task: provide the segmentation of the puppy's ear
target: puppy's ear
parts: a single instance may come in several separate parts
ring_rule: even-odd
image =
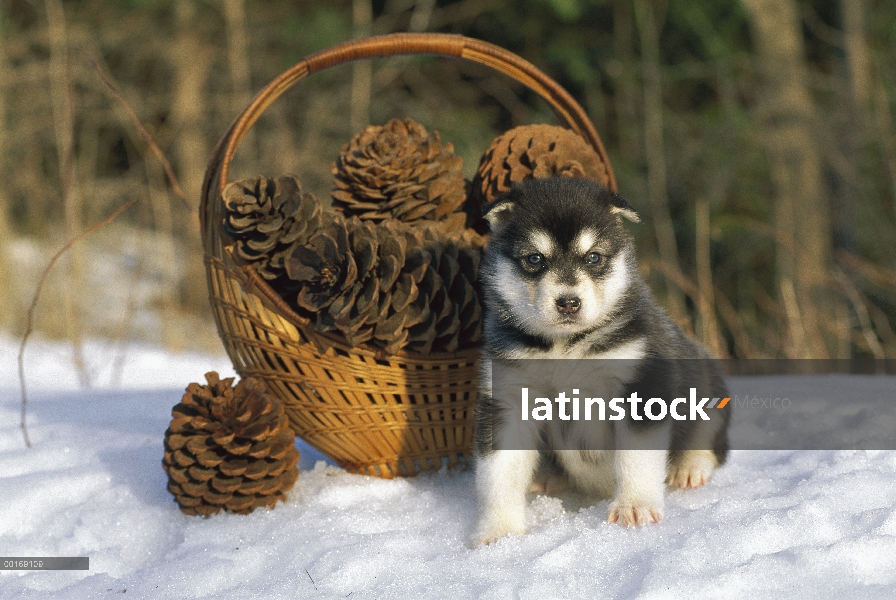
[[[617,194],[611,194],[611,212],[621,216],[633,222],[638,223],[640,222],[640,218],[636,212],[626,200]]]
[[[484,206],[483,217],[489,223],[491,232],[496,234],[503,230],[507,223],[511,220],[515,206],[515,202],[508,200],[499,200]]]

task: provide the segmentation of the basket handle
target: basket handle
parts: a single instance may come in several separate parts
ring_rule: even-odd
[[[581,136],[591,145],[607,168],[608,186],[615,193],[617,184],[604,147],[593,125],[584,110],[566,90],[532,64],[513,53],[487,42],[454,34],[424,33],[398,33],[342,43],[310,55],[280,75],[264,88],[236,118],[214,149],[206,170],[201,199],[200,214],[204,226],[208,216],[209,204],[219,197],[227,183],[230,164],[236,150],[245,135],[260,116],[280,95],[301,79],[311,74],[331,67],[364,59],[416,54],[430,54],[465,59],[488,66],[527,86],[544,98],[553,108],[559,119]],[[217,188],[212,195],[212,187],[217,179]]]

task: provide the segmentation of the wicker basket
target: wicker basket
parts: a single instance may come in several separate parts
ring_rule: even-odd
[[[470,452],[479,357],[477,351],[422,355],[406,352],[388,356],[373,347],[350,347],[344,339],[318,332],[308,320],[296,314],[252,268],[239,266],[232,260],[221,232],[223,213],[222,191],[228,182],[229,165],[241,140],[266,108],[292,85],[309,74],[359,59],[414,54],[432,54],[469,60],[489,66],[528,86],[549,102],[562,122],[584,137],[607,165],[611,188],[616,184],[599,136],[583,110],[563,88],[522,58],[486,42],[447,34],[396,34],[340,44],[307,57],[272,81],[238,116],[214,149],[205,174],[200,210],[201,226],[210,299],[219,334],[237,372],[243,377],[259,377],[282,402],[297,435],[350,471],[387,477],[466,464]]]

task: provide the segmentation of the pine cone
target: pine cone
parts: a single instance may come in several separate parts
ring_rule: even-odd
[[[370,343],[392,354],[406,347],[419,352],[452,351],[473,346],[479,341],[481,310],[477,278],[478,267],[485,240],[470,229],[459,235],[449,222],[403,223],[394,219],[375,223],[354,218],[345,219],[338,214],[326,213],[323,227],[306,245],[295,248],[287,265],[289,275],[301,286],[298,294],[287,297],[297,310],[307,312],[320,332],[340,331],[351,345]]]
[[[470,230],[461,235],[436,223],[431,225],[404,226],[401,233],[404,244],[405,259],[395,280],[386,293],[391,302],[382,311],[380,320],[375,328],[372,342],[391,354],[405,348],[421,353],[452,352],[473,346],[479,341],[481,333],[481,309],[479,288],[476,283],[478,267],[485,240]]]
[[[406,221],[444,219],[457,210],[466,197],[465,183],[462,171],[462,159],[454,154],[453,144],[443,144],[437,132],[428,133],[424,127],[410,119],[401,120],[393,119],[384,126],[368,126],[344,147],[332,169],[337,184],[332,193],[334,207],[350,215],[356,215],[363,219],[379,221],[391,218]]]
[[[321,204],[313,194],[304,192],[298,179],[292,175],[271,179],[260,176],[238,180],[227,185],[222,193],[226,212],[222,226],[224,234],[234,240],[233,253],[237,260],[254,266],[263,278],[270,280],[281,278],[285,271],[285,263],[292,245],[305,243],[318,227],[321,215]]]
[[[294,445],[294,437],[281,403],[266,393],[263,383],[252,378],[243,379],[233,388],[231,378],[220,380],[216,372],[206,374],[207,385],[192,383],[188,386],[181,402],[172,409],[172,420],[165,434],[163,466],[169,477],[168,488],[185,514],[211,515],[224,510],[246,514],[259,507],[272,507],[294,484],[298,476],[297,462],[300,455]]]
[[[328,307],[341,295],[351,290],[358,278],[358,266],[349,243],[349,233],[346,221],[340,214],[325,213],[320,229],[311,236],[306,243],[294,245],[286,262],[286,275],[300,287],[293,301],[299,308],[316,313]]]
[[[352,285],[343,289],[342,293],[336,296],[326,311],[322,311],[317,314],[316,327],[322,331],[341,330],[351,345],[358,345],[369,340],[372,335],[370,323],[375,322],[378,313],[379,281],[374,270],[379,262],[378,252],[380,243],[376,224],[353,217],[345,221],[349,248],[356,266],[357,274],[356,279]]]
[[[607,167],[594,150],[577,134],[561,127],[543,124],[515,127],[494,140],[482,158],[472,185],[468,213],[473,211],[479,215],[483,206],[511,189],[512,185],[526,179],[558,176],[592,178],[608,186],[609,178]]]

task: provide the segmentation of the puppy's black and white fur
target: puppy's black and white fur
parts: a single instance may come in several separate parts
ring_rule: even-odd
[[[558,466],[568,481],[581,490],[611,499],[607,520],[628,526],[660,521],[663,515],[665,483],[684,488],[702,486],[727,457],[729,409],[710,421],[580,421],[563,423],[500,418],[520,412],[519,398],[494,398],[491,389],[491,360],[547,358],[580,359],[629,359],[586,363],[604,371],[596,374],[606,398],[626,397],[631,389],[669,399],[688,395],[688,387],[698,386],[702,395],[727,396],[723,379],[708,360],[664,360],[669,359],[709,359],[708,351],[684,335],[658,305],[637,270],[633,241],[621,220],[640,221],[630,204],[594,181],[558,178],[526,181],[485,209],[492,234],[479,274],[485,293],[484,350],[476,422],[476,482],[480,515],[473,543],[489,543],[506,535],[524,533],[526,498],[542,455]],[[611,436],[611,448],[632,447],[624,441],[641,440],[648,447],[668,450],[569,450],[588,447],[600,436]],[[530,440],[539,449],[497,450],[495,441],[509,436]],[[568,382],[549,382],[562,389]]]

